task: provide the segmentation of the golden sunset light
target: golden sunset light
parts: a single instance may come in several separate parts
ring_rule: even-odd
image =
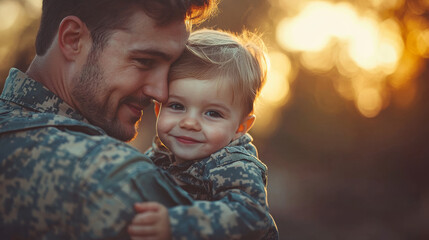
[[[1,1],[0,4],[0,31],[3,31],[9,29],[16,21],[19,15],[21,10],[21,6],[18,2],[10,0],[8,1]]]
[[[202,28],[217,29],[239,34],[245,31],[260,36],[266,46],[267,79],[255,103],[254,113],[256,121],[249,131],[261,162],[267,166],[267,202],[278,227],[281,239],[315,239],[320,240],[343,239],[429,239],[427,224],[429,217],[429,196],[427,171],[429,164],[428,122],[429,116],[429,0],[224,0],[219,2],[219,11],[205,22],[191,27],[194,31]],[[0,91],[12,67],[26,72],[35,54],[35,41],[38,30],[43,0],[0,0]],[[135,139],[126,143],[144,153],[152,145],[156,132],[157,117],[151,105],[145,109]],[[121,98],[114,94],[107,97],[109,105],[114,98],[120,106],[144,91],[128,84],[132,81],[115,73],[115,77],[106,78],[109,87],[126,87],[128,96]],[[108,72],[98,63],[97,76]],[[122,48],[105,55],[127,51],[127,47]],[[142,81],[146,81],[146,70],[141,69]],[[79,69],[83,62],[80,57],[77,65],[69,64]],[[99,63],[115,64],[107,58]],[[167,64],[164,72],[167,77]]]
[[[367,79],[366,81],[386,82],[389,75],[393,74],[396,70],[403,53],[404,43],[401,37],[401,29],[396,19],[390,18],[383,20],[378,17],[376,11],[372,10],[360,11],[350,3],[332,3],[325,1],[313,1],[306,4],[297,16],[286,17],[278,23],[276,38],[278,43],[286,51],[299,53],[302,66],[312,71],[328,72],[335,66],[340,75],[352,79],[346,84],[351,84],[348,88],[352,88],[355,104],[364,117],[376,117],[385,101],[380,98],[373,98],[382,94],[387,91],[385,84],[377,84],[378,88],[371,88],[370,95],[367,88],[355,88],[354,79],[376,73],[377,79]],[[415,51],[421,55],[425,54],[426,49],[424,33],[410,37],[415,44]],[[341,81],[336,77],[333,81]]]
[[[292,67],[290,60],[286,55],[280,52],[271,52],[268,54],[269,64],[267,78],[267,80],[256,103],[255,110],[258,116],[253,129],[263,135],[268,135],[271,133],[266,129],[275,129],[277,123],[275,115],[287,102],[289,96],[290,86],[290,82],[294,80],[291,79]]]

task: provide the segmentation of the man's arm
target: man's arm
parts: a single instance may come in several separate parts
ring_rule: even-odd
[[[126,228],[136,214],[133,207],[136,202],[156,201],[170,207],[182,204],[191,204],[192,199],[175,183],[173,179],[162,170],[153,165],[145,156],[133,149],[121,144],[114,144],[110,146],[104,146],[95,148],[88,156],[89,164],[82,163],[83,171],[80,173],[83,180],[80,185],[79,195],[76,198],[78,205],[72,215],[69,226],[73,229],[77,239],[121,239],[128,238]],[[96,160],[93,159],[94,155]]]

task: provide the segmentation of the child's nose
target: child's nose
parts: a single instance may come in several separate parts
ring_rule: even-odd
[[[199,131],[201,130],[201,126],[197,118],[193,116],[190,116],[188,115],[181,120],[179,124],[181,128],[183,128],[187,130],[194,131]]]

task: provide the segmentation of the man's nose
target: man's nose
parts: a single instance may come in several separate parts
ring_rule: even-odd
[[[184,129],[191,131],[200,131],[201,129],[201,125],[199,121],[195,115],[189,113],[180,121],[179,126]]]
[[[145,80],[146,84],[144,86],[143,90],[143,94],[154,99],[159,102],[163,103],[167,101],[168,95],[168,84],[167,80],[168,76],[168,68],[163,68],[149,75],[147,79]]]

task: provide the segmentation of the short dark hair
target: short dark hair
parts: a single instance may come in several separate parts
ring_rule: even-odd
[[[73,15],[81,19],[87,26],[91,33],[94,45],[103,46],[108,39],[111,30],[117,29],[125,25],[134,11],[141,9],[149,16],[157,21],[160,25],[169,23],[176,20],[186,20],[192,23],[197,23],[201,22],[214,12],[216,8],[218,0],[43,0],[42,14],[40,26],[36,41],[36,51],[37,55],[44,55],[54,39],[61,21],[67,16]]]

